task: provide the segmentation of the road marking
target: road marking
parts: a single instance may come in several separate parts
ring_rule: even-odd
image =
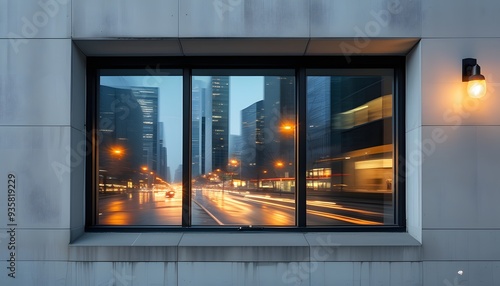
[[[201,208],[213,219],[220,225],[224,225],[224,223],[223,223],[218,219],[209,211],[202,205],[200,203],[193,199],[194,202]]]

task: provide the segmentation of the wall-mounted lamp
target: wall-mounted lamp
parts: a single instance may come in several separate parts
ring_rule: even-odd
[[[467,91],[468,95],[473,98],[479,98],[483,97],[486,93],[486,84],[485,77],[481,74],[480,67],[477,63],[477,60],[472,58],[467,58],[462,60],[462,82],[468,82]]]

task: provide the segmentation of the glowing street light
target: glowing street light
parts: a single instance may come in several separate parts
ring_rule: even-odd
[[[293,134],[293,133],[295,129],[295,125],[291,123],[287,122],[286,122],[282,124],[280,128],[282,133],[289,134]]]
[[[118,156],[120,156],[124,154],[124,152],[123,148],[122,148],[118,146],[111,149],[111,154]]]

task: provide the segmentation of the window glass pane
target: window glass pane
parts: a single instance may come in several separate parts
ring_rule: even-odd
[[[229,225],[254,226],[289,226],[295,224],[295,152],[294,148],[295,120],[295,81],[292,70],[286,71],[281,75],[264,70],[259,76],[255,69],[250,74],[239,71],[236,76],[227,71],[219,70],[210,75],[210,70],[193,70],[192,86],[192,225],[215,226]]]
[[[392,126],[393,70],[320,70],[308,71],[307,84],[307,114],[306,118],[307,148],[306,152],[307,160],[306,180],[307,184],[307,226],[334,225],[394,225],[393,145]]]
[[[134,76],[134,70],[101,70],[98,109],[98,166],[99,170],[98,211],[97,223],[101,225],[181,225],[182,173],[182,77],[173,74],[181,74],[177,71],[156,70],[154,75],[146,75],[145,70],[137,70]]]

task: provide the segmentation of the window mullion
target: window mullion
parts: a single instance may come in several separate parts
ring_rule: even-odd
[[[405,158],[406,153],[404,137],[405,131],[405,116],[404,112],[405,108],[405,99],[403,95],[405,90],[405,80],[404,82],[405,75],[404,70],[400,66],[395,70],[394,81],[394,86],[393,99],[395,103],[393,105],[393,129],[394,155],[393,159],[394,165],[394,174],[395,182],[397,182],[397,186],[394,191],[393,200],[396,205],[394,208],[394,224],[402,226],[406,226],[405,218],[406,218],[405,208],[406,196],[405,182],[406,174],[405,164],[400,161],[400,158]]]
[[[191,87],[192,77],[191,79],[192,71],[188,68],[184,68],[183,71],[183,138],[182,171],[182,184],[183,188],[182,197],[182,227],[187,227],[191,226],[191,195],[192,153],[192,113],[192,106]]]
[[[296,225],[299,227],[306,227],[306,145],[306,78],[305,68],[298,68],[296,71],[296,116],[296,132],[295,130],[296,158]]]

